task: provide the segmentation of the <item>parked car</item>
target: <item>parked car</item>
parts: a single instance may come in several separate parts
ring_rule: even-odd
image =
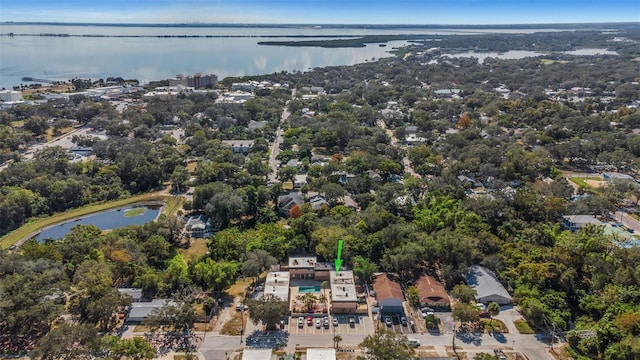
[[[240,303],[239,302],[236,306],[236,311],[243,311],[248,310],[248,306],[244,304]]]
[[[391,317],[387,316],[385,316],[384,321],[384,322],[387,327],[391,327],[393,324]]]
[[[338,319],[334,316],[332,321],[333,323],[333,325],[334,327],[339,325],[339,323]]]
[[[421,310],[423,312],[434,312],[434,309],[429,307],[422,307]]]
[[[310,314],[308,317],[307,315],[307,325],[311,326],[313,323],[313,318]]]
[[[407,318],[403,316],[403,317],[400,318],[400,322],[402,326],[407,326]]]
[[[414,338],[408,338],[408,341],[412,346],[417,347],[421,346],[421,344],[419,340]]]
[[[330,326],[329,318],[328,317],[324,317],[323,320],[323,324],[325,329],[328,329]]]
[[[351,316],[348,320],[349,324],[349,326],[353,328],[354,326],[355,328],[355,319],[352,317]]]
[[[430,315],[434,315],[434,312],[429,311],[427,312],[422,312],[421,315],[423,319],[427,319],[425,318]]]
[[[303,328],[304,326],[304,317],[298,317],[298,328]]]
[[[322,319],[316,318],[315,322],[315,326],[317,329],[321,328],[322,325],[321,320]]]

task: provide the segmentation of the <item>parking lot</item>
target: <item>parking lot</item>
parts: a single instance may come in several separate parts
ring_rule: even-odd
[[[304,316],[303,325],[301,329],[298,325],[298,317],[290,317],[288,326],[290,334],[307,334],[311,335],[318,334],[343,334],[364,335],[368,335],[373,333],[375,329],[374,325],[370,317],[365,315],[343,315],[338,314],[329,316],[329,328],[325,328],[323,323],[320,328],[316,328],[315,323],[316,317],[322,321],[325,315],[319,315],[313,318],[313,323],[310,325],[307,324],[306,316]],[[353,328],[349,323],[349,319],[350,317],[354,319],[354,323]],[[333,322],[334,316],[338,321],[338,325],[334,327]]]
[[[401,317],[406,316],[402,314],[383,314],[378,321],[380,328],[384,328],[395,333],[402,334],[411,334],[415,332],[411,328],[410,324],[408,322],[412,320],[407,317],[407,324],[405,325],[401,324]],[[390,325],[385,322],[385,320],[387,317],[391,319],[391,323]]]

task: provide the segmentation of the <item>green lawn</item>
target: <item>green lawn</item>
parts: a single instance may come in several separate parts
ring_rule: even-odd
[[[496,319],[480,319],[483,324],[484,332],[487,333],[494,332],[503,333],[508,333],[508,329],[505,324],[501,321]]]
[[[535,332],[530,326],[526,320],[517,320],[513,322],[517,329],[520,334],[534,334]]]
[[[587,183],[586,180],[602,181],[603,179],[600,177],[570,177],[569,180],[573,182],[579,186],[587,189],[593,187]]]
[[[133,217],[142,215],[146,213],[147,209],[144,207],[137,207],[125,211],[124,216],[127,217]]]
[[[6,235],[0,239],[0,248],[7,249],[19,241],[34,235],[38,231],[48,226],[67,220],[84,216],[89,214],[120,207],[140,202],[151,201],[165,201],[168,196],[155,193],[148,193],[120,200],[104,203],[94,204],[60,213],[55,214],[47,217],[33,219],[24,225]]]

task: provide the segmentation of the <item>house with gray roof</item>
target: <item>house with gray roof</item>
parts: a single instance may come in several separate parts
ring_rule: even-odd
[[[290,212],[293,207],[297,205],[299,207],[304,204],[304,200],[301,194],[297,192],[292,192],[278,197],[278,208],[281,215],[288,217]]]
[[[476,298],[479,303],[484,303],[495,302],[501,305],[509,304],[512,302],[512,298],[493,272],[487,268],[477,265],[472,265],[465,276],[466,284],[478,292]]]
[[[581,229],[590,224],[597,226],[604,226],[605,224],[592,215],[564,215],[562,222],[563,227],[572,231],[576,231]]]
[[[125,321],[126,324],[134,324],[141,323],[148,316],[149,316],[154,309],[158,309],[162,307],[166,304],[170,304],[173,302],[171,300],[163,299],[155,299],[149,302],[136,302],[132,303],[127,319]]]

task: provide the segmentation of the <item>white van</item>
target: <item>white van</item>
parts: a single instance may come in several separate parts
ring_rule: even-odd
[[[408,338],[408,342],[413,346],[416,347],[420,347],[421,345],[420,341],[418,339],[412,338]]]

